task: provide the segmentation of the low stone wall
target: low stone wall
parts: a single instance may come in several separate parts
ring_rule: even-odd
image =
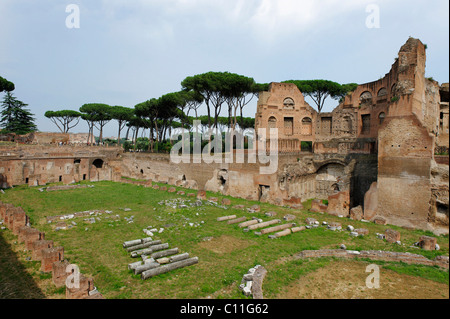
[[[449,267],[449,257],[445,256],[438,256],[435,260],[431,260],[421,255],[405,252],[375,251],[352,251],[339,249],[341,250],[319,250],[303,251],[294,256],[296,259],[305,258],[337,257],[340,258],[366,258],[374,260],[390,261],[397,262],[402,262],[410,264],[418,264],[430,266],[437,266],[448,269]]]
[[[10,204],[4,203],[0,201],[0,220],[2,220],[5,226],[18,236],[18,242],[24,243],[27,250],[31,251],[33,260],[41,261],[41,271],[47,273],[52,273],[52,277],[54,284],[58,287],[64,286],[68,276],[72,274],[67,272],[68,261],[64,260],[64,247],[54,247],[53,241],[49,240],[45,240],[45,233],[31,227],[29,220],[22,208]],[[79,286],[70,288],[66,286],[66,299],[104,299],[102,295],[95,289],[92,278],[87,278],[80,273],[79,280]]]

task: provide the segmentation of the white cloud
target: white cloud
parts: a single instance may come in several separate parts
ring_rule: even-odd
[[[368,4],[375,3],[386,3],[386,0],[292,0],[158,0],[136,0],[131,2],[127,0],[103,0],[102,7],[109,18],[116,19],[115,23],[122,21],[125,27],[138,23],[137,28],[152,26],[153,31],[149,36],[156,36],[161,33],[165,36],[170,36],[180,28],[187,27],[183,23],[195,24],[202,23],[204,27],[225,26],[230,29],[236,29],[269,41],[283,35],[310,31],[321,24],[327,24],[331,20],[335,21],[356,10],[361,11],[361,21],[364,21],[367,14],[365,9]],[[126,12],[130,12],[129,18],[123,18]]]

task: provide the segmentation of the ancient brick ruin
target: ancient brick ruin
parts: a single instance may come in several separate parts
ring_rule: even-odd
[[[448,156],[435,155],[448,152],[449,116],[449,86],[425,77],[426,49],[420,40],[410,38],[400,49],[398,57],[388,73],[377,81],[359,85],[354,92],[348,94],[331,113],[318,113],[305,100],[303,95],[294,84],[272,83],[268,91],[259,94],[256,117],[256,131],[260,128],[278,128],[278,170],[272,174],[261,174],[260,168],[268,165],[248,161],[227,163],[172,163],[168,154],[124,153],[120,148],[56,145],[50,135],[41,136],[40,145],[0,145],[0,188],[6,188],[16,185],[40,186],[56,182],[68,184],[85,180],[94,181],[125,181],[122,177],[147,180],[192,189],[219,192],[225,195],[281,205],[293,206],[309,199],[318,199],[313,205],[313,209],[336,215],[375,222],[430,230],[439,233],[448,233],[448,208],[449,202],[448,179]],[[321,200],[329,201],[326,206]]]

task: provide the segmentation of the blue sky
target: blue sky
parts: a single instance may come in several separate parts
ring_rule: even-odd
[[[342,83],[364,83],[376,80],[388,73],[400,48],[410,36],[421,39],[427,46],[427,75],[442,83],[449,82],[449,0],[378,0],[107,0],[0,0],[0,75],[16,84],[15,96],[29,105],[31,112],[35,114],[39,131],[58,131],[57,127],[43,116],[46,110],[77,109],[85,103],[97,102],[131,107],[145,100],[180,90],[180,83],[185,77],[210,71],[227,71],[252,77],[258,82],[274,82],[295,79],[327,79]],[[80,29],[66,28],[66,5],[75,4],[80,7]],[[377,5],[380,13],[380,28],[367,28],[366,21],[371,12],[366,12],[367,5]],[[117,123],[111,122],[105,128],[105,136],[116,135]],[[257,106],[255,101],[246,108],[245,116],[254,116]],[[88,129],[83,122],[72,131],[85,133]],[[331,99],[324,111],[329,111],[338,104]]]

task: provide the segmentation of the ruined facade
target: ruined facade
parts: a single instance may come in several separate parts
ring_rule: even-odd
[[[398,56],[389,73],[380,80],[360,85],[352,93],[348,94],[336,109],[329,113],[316,114],[305,102],[302,95],[294,85],[272,83],[268,92],[262,93],[258,107],[256,129],[273,127],[274,117],[293,133],[286,137],[282,124],[275,126],[282,130],[279,139],[283,152],[302,152],[302,141],[312,142],[312,162],[320,163],[324,157],[329,159],[327,164],[312,172],[303,172],[297,168],[306,164],[304,162],[284,167],[285,175],[279,170],[280,182],[285,184],[289,195],[305,198],[329,198],[333,193],[348,192],[350,206],[365,205],[364,197],[371,199],[366,220],[382,219],[388,223],[411,227],[427,228],[437,220],[448,227],[448,184],[448,164],[443,168],[435,158],[436,150],[448,151],[448,83],[440,87],[436,81],[425,77],[426,49],[420,40],[410,38],[400,50]],[[300,108],[289,110],[282,101],[291,100]],[[312,119],[311,131],[306,125]],[[289,143],[284,142],[286,138],[292,139]],[[372,189],[369,197],[364,194]],[[293,118],[293,123],[285,124]],[[303,189],[309,185],[308,192]]]

